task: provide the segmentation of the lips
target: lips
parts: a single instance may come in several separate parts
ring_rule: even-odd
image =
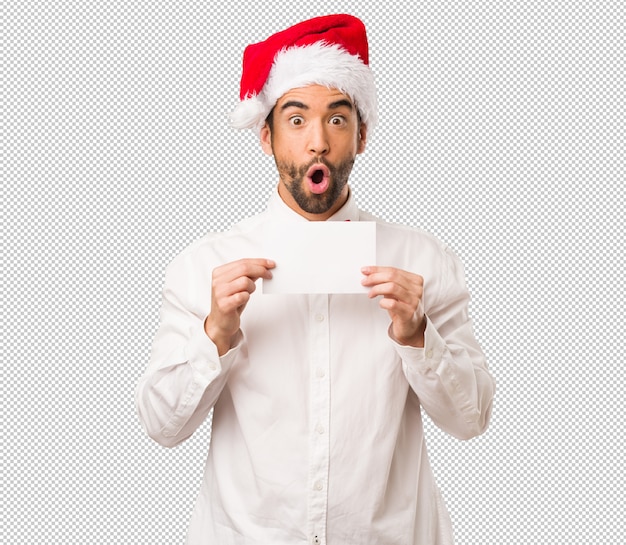
[[[305,177],[307,185],[312,193],[317,194],[323,193],[329,188],[330,174],[329,169],[323,164],[319,163],[311,166],[308,170]]]

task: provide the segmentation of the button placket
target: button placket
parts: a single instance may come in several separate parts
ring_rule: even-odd
[[[309,464],[308,533],[312,538],[313,543],[323,543],[325,539],[325,530],[327,515],[327,506],[328,474],[330,449],[328,429],[330,418],[330,349],[329,308],[328,295],[317,295],[309,295],[310,337],[310,379]]]

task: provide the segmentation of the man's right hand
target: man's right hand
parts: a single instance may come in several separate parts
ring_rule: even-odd
[[[272,260],[260,259],[243,259],[226,264],[214,269],[212,274],[211,305],[211,310],[204,323],[205,332],[217,347],[219,356],[224,354],[231,348],[231,344],[240,327],[240,316],[256,287],[255,282],[258,278],[268,279],[272,277],[271,269],[276,266]]]

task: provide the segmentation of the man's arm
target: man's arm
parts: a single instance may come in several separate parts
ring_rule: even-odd
[[[254,282],[259,277],[268,278],[274,265],[266,260],[248,259],[216,267],[212,273],[210,312],[206,317],[197,311],[205,306],[189,300],[190,286],[199,281],[181,261],[173,263],[166,275],[159,327],[153,343],[148,369],[137,385],[135,398],[138,415],[148,435],[164,446],[172,447],[189,438],[207,416],[217,400],[227,380],[229,370],[243,341],[243,336],[239,328],[241,315],[255,287]]]
[[[388,312],[391,320],[389,334],[402,360],[404,372],[411,387],[418,396],[421,404],[437,426],[458,438],[468,439],[484,432],[489,423],[495,386],[493,379],[487,368],[484,355],[475,338],[468,314],[469,295],[466,288],[463,268],[457,257],[450,252],[445,255],[446,261],[438,295],[428,309],[424,310],[423,300],[424,290],[423,278],[416,274],[389,267],[367,267],[362,270],[365,276],[363,284],[370,287],[370,297],[382,296],[379,305]]]

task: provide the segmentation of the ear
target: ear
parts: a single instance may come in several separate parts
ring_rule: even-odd
[[[367,136],[367,125],[364,123],[360,123],[359,128],[358,140],[357,145],[357,154],[361,154],[365,151]]]
[[[273,154],[272,144],[271,137],[271,131],[268,124],[266,122],[262,128],[261,127],[260,134],[260,141],[263,152],[271,157]]]

